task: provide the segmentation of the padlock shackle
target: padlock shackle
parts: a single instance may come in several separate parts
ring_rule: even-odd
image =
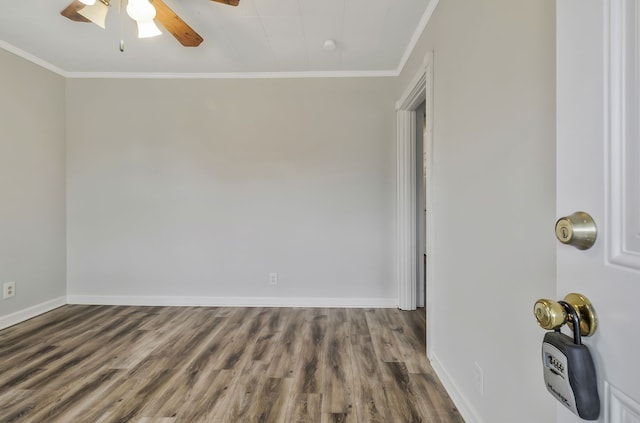
[[[572,305],[565,301],[558,301],[558,303],[562,305],[571,316],[573,321],[573,325],[574,343],[577,345],[582,345],[581,339],[580,318],[578,313]]]

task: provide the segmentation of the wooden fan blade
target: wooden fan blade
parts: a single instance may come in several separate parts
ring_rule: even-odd
[[[183,46],[190,47],[195,47],[201,44],[204,39],[197,33],[161,0],[150,0],[156,10],[156,20],[161,23],[164,28],[172,34]]]
[[[240,0],[211,0],[217,2],[222,3],[233,6],[238,6]]]
[[[61,13],[61,15],[73,21],[80,22],[90,22],[90,20],[79,14],[78,11],[84,7],[85,5],[79,1],[75,0],[64,9]]]

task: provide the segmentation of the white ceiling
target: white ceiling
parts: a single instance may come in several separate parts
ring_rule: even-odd
[[[46,64],[63,74],[108,73],[220,74],[292,72],[299,73],[334,72],[342,73],[359,72],[396,74],[429,18],[434,0],[240,0],[240,6],[234,7],[206,0],[163,0],[167,4],[205,39],[199,47],[185,48],[163,28],[163,36],[149,39],[137,39],[135,22],[123,12],[121,20],[119,13],[120,0],[112,0],[105,31],[93,23],[72,22],[59,14],[72,0],[5,0],[0,3],[0,46]],[[333,51],[324,51],[323,44],[326,39],[334,39],[338,47]],[[126,51],[119,52],[121,25]]]

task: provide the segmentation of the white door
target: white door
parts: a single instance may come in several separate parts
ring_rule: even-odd
[[[558,299],[571,292],[582,293],[591,300],[598,316],[597,334],[583,340],[591,349],[596,365],[601,406],[600,422],[615,423],[640,423],[640,116],[640,0],[557,0],[557,217],[565,216],[577,211],[584,211],[592,215],[598,227],[597,241],[591,249],[583,251],[559,243],[557,249],[557,291]],[[559,405],[557,421],[561,423],[582,421]]]

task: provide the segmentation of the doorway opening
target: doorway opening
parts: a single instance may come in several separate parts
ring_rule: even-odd
[[[396,206],[396,277],[398,289],[398,308],[405,310],[414,310],[420,305],[426,308],[427,344],[427,355],[431,356],[430,330],[433,320],[430,304],[434,302],[432,293],[433,255],[431,247],[433,241],[430,229],[433,220],[431,203],[433,180],[432,176],[433,161],[433,54],[428,53],[424,61],[424,65],[414,78],[401,98],[396,104],[397,125],[396,148],[397,167]],[[419,188],[424,195],[424,201],[418,193]],[[423,252],[418,247],[418,243],[425,248]],[[424,226],[419,226],[419,222],[424,222]],[[423,147],[418,151],[419,143]]]
[[[426,301],[426,209],[426,183],[427,165],[426,138],[426,101],[424,101],[415,109],[416,117],[415,125],[416,135],[416,171],[415,175],[416,181],[416,266],[417,270],[416,275],[416,306],[419,308],[425,307]]]

